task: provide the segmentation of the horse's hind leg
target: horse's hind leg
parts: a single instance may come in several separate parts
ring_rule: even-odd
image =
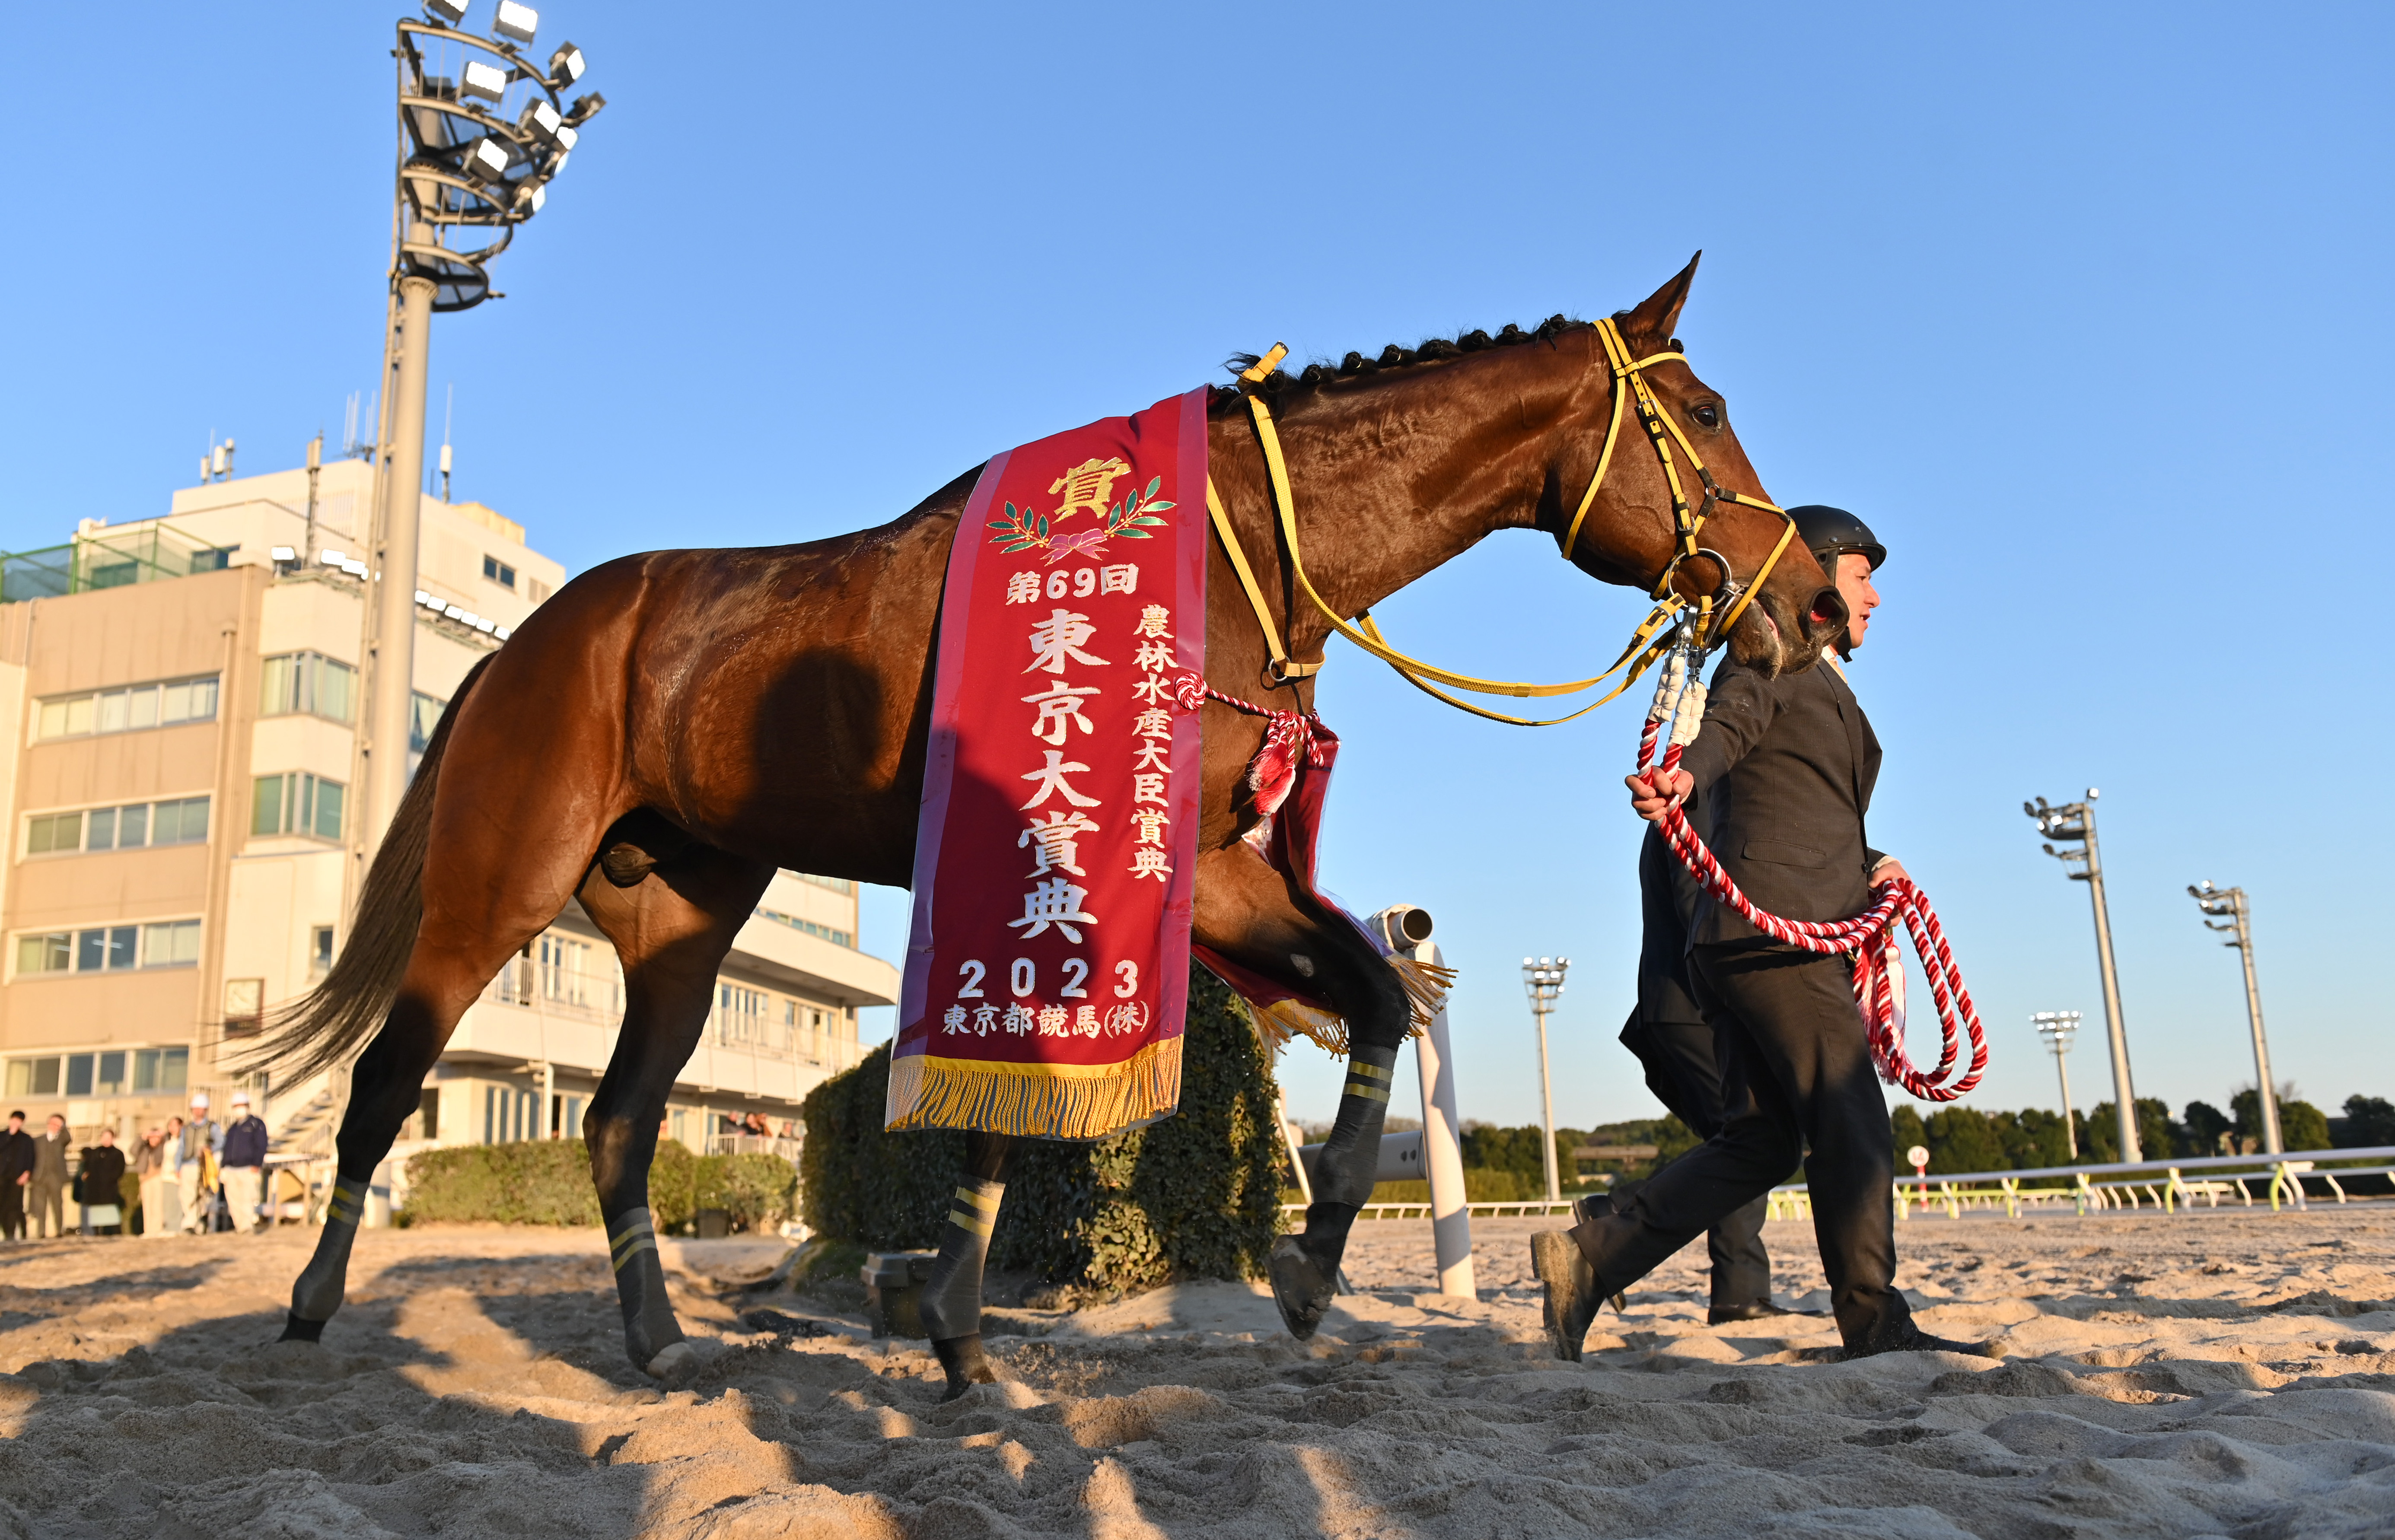
[[[984,1266],[1008,1175],[1022,1140],[1010,1135],[975,1131],[968,1135],[966,1173],[954,1196],[934,1268],[924,1288],[920,1306],[923,1322],[948,1382],[944,1401],[959,1397],[972,1383],[993,1383],[997,1377],[984,1352],[980,1332]]]
[[[616,1048],[583,1124],[619,1294],[628,1355],[643,1371],[662,1378],[692,1357],[668,1300],[649,1204],[648,1177],[670,1086],[705,1031],[721,960],[773,875],[772,864],[692,843],[658,862],[629,887],[617,888],[602,870],[594,869],[580,891],[584,907],[617,949],[625,970],[626,1014]]]
[[[1401,981],[1377,950],[1342,915],[1301,902],[1281,876],[1240,845],[1202,857],[1194,929],[1198,941],[1258,972],[1320,996],[1337,1007],[1348,1028],[1348,1069],[1334,1122],[1317,1163],[1303,1232],[1278,1240],[1268,1269],[1277,1304],[1290,1333],[1302,1340],[1311,1336],[1335,1295],[1340,1263],[1351,1227],[1373,1190],[1379,1164],[1380,1141],[1400,1047],[1410,1025],[1410,1008]]]
[[[384,1024],[352,1066],[350,1099],[336,1139],[337,1174],[320,1239],[308,1265],[295,1283],[283,1340],[316,1341],[344,1299],[347,1265],[374,1171],[389,1152],[406,1118],[419,1107],[421,1087],[460,1018],[507,957],[538,931],[537,923],[519,935],[506,928],[458,945],[442,945],[420,935],[410,956],[407,972]]]

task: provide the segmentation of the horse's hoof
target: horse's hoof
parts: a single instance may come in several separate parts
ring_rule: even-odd
[[[669,1379],[695,1365],[698,1355],[686,1340],[670,1344],[653,1357],[644,1367],[644,1372],[655,1379]]]
[[[981,1336],[977,1333],[960,1337],[933,1340],[932,1347],[946,1374],[946,1386],[941,1400],[945,1402],[959,1399],[973,1385],[998,1383],[998,1376],[984,1349]]]
[[[1269,1261],[1269,1277],[1276,1303],[1288,1331],[1299,1341],[1311,1339],[1335,1296],[1336,1267],[1324,1268],[1303,1249],[1297,1236],[1284,1236],[1276,1242]]]
[[[318,1343],[327,1322],[307,1320],[293,1312],[287,1318],[285,1326],[278,1340]]]
[[[1577,1243],[1564,1231],[1543,1231],[1532,1235],[1531,1247],[1534,1274],[1544,1286],[1544,1323],[1557,1358],[1568,1362],[1581,1361],[1585,1336],[1603,1301],[1594,1273]]]

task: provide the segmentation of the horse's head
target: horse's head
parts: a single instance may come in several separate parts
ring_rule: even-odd
[[[1795,672],[1812,665],[1847,621],[1846,607],[1830,578],[1799,540],[1781,541],[1790,525],[1780,514],[1713,496],[1715,491],[1770,501],[1735,433],[1723,395],[1701,382],[1683,358],[1666,358],[1639,369],[1657,410],[1670,421],[1650,427],[1641,418],[1631,380],[1616,377],[1600,336],[1584,334],[1594,373],[1624,397],[1610,462],[1570,555],[1575,562],[1600,578],[1652,587],[1668,568],[1674,590],[1687,600],[1714,594],[1716,613],[1726,612],[1759,573],[1768,570],[1762,586],[1738,617],[1727,638],[1733,657],[1768,673]],[[1674,333],[1698,263],[1694,257],[1687,268],[1634,309],[1613,318],[1634,362],[1681,350]],[[1695,537],[1700,554],[1684,557],[1671,475],[1678,476],[1678,496],[1701,521]],[[1674,463],[1669,473],[1652,441],[1658,432]],[[1599,411],[1609,415],[1618,409],[1609,395]],[[1687,450],[1701,459],[1701,469],[1688,464]]]

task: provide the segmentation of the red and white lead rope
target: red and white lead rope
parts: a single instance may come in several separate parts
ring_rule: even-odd
[[[1882,1079],[1925,1101],[1953,1101],[1976,1087],[1990,1056],[1985,1033],[1938,917],[1922,888],[1901,876],[1882,886],[1872,905],[1854,917],[1830,922],[1793,921],[1761,910],[1742,893],[1690,824],[1684,808],[1674,802],[1658,822],[1673,851],[1707,891],[1774,939],[1819,954],[1853,954],[1853,984],[1875,1067]],[[1655,762],[1656,746],[1666,720],[1673,724],[1661,768],[1667,773],[1677,769],[1685,747],[1696,737],[1704,714],[1705,685],[1692,675],[1686,650],[1674,646],[1661,675],[1639,744],[1638,770],[1645,773]],[[1895,923],[1900,916],[1928,980],[1942,1028],[1942,1051],[1936,1068],[1925,1075],[1906,1054],[1902,967]],[[1956,1065],[1965,1032],[1970,1041],[1970,1061],[1959,1078],[1941,1085]]]

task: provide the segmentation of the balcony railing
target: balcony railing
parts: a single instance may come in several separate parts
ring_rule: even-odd
[[[707,1141],[708,1154],[768,1153],[778,1156],[796,1165],[803,1143],[799,1138],[743,1134],[710,1134]]]
[[[482,994],[483,1002],[544,1012],[554,1017],[608,1026],[620,1026],[625,1009],[624,985],[616,968],[580,967],[520,955],[510,958]],[[708,1022],[708,1036],[717,1046],[820,1067],[836,1073],[857,1064],[867,1049],[853,1037],[840,1034],[829,1022],[814,1025],[784,1020],[782,999],[740,988],[737,993],[758,1000],[761,1009],[737,1008],[723,1000],[729,990],[719,985]]]

